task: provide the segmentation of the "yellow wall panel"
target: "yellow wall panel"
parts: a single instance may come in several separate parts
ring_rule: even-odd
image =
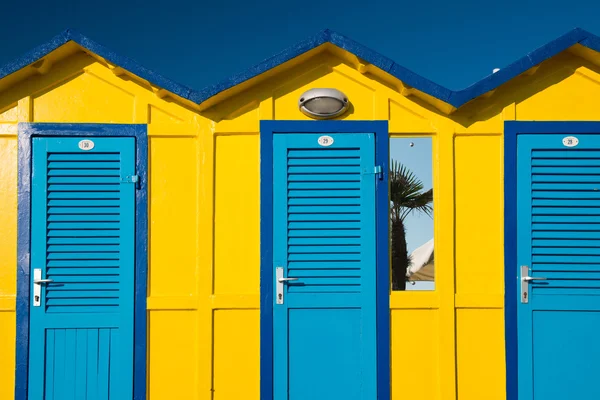
[[[502,400],[506,398],[505,383],[504,326],[504,318],[502,309],[459,309],[457,313],[457,360],[458,400]]]
[[[214,400],[259,400],[260,377],[259,370],[260,364],[259,337],[259,310],[215,310],[214,315],[214,363],[213,367],[214,375],[213,380]]]
[[[15,323],[15,312],[0,311],[0,399],[10,399],[14,398],[15,355]]]
[[[259,249],[260,245],[259,236],[260,229],[259,188],[259,137],[255,135],[216,136],[215,187],[215,217],[214,221],[215,249],[214,292],[218,294],[259,294],[259,266],[260,260]]]
[[[18,120],[17,117],[18,113],[17,108],[17,104],[12,107],[7,109],[2,112],[0,112],[0,122],[15,122]]]
[[[151,138],[149,142],[150,166],[149,165],[150,183],[149,201],[150,205],[150,253],[149,257],[150,267],[149,274],[150,278],[149,295],[154,296],[183,296],[196,294],[196,242],[198,214],[197,185],[197,164],[196,141],[192,139],[177,139]]]
[[[15,123],[0,123],[0,136],[5,135],[12,135],[16,136],[18,133],[18,125]]]
[[[600,120],[600,115],[597,106],[597,100],[600,96],[600,73],[582,66],[567,64],[552,71],[532,85],[541,90],[517,103],[517,119],[522,120]]]
[[[172,113],[157,106],[149,105],[148,114],[148,123],[182,123],[182,118]]]
[[[83,72],[38,93],[33,98],[33,116],[35,122],[94,122],[117,123],[134,123],[134,95],[123,89],[108,82],[89,72]]]
[[[455,140],[455,177],[456,257],[456,293],[474,293],[503,294],[503,261],[504,257],[503,238],[503,170],[502,136],[458,136]]]
[[[399,99],[399,101],[389,100],[389,128],[390,132],[399,132],[403,133],[407,132],[414,133],[435,133],[436,129],[433,125],[431,120],[421,113],[421,110],[415,110],[407,99]]]
[[[197,341],[196,316],[195,312],[179,311],[151,311],[148,318],[149,329],[148,336],[148,400],[194,399],[196,394],[196,384],[198,377],[196,372],[197,358]]]
[[[392,400],[412,399],[417,400],[429,400],[438,399],[439,383],[439,350],[438,343],[439,327],[438,310],[391,310],[391,346],[392,350],[391,359]]]
[[[259,112],[259,105],[258,101],[254,100],[246,104],[233,104],[231,108],[221,110],[222,112],[229,113],[225,115],[216,123],[215,130],[217,132],[254,132],[258,133],[260,129],[259,124],[260,117]]]
[[[17,241],[17,137],[0,137],[0,297],[9,296],[15,296],[16,292]],[[3,333],[0,329],[0,337]]]
[[[453,119],[458,123],[455,128],[455,132],[459,134],[472,134],[476,135],[485,134],[498,134],[504,131],[504,116],[502,113],[503,109],[499,104],[495,103],[488,105],[484,103],[481,107],[470,106],[471,110],[466,111],[459,110],[453,115]]]

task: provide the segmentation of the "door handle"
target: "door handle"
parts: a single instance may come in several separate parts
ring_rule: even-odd
[[[39,268],[35,268],[33,271],[33,307],[41,307],[41,285],[47,283],[53,282],[53,279],[42,279],[42,270]]]
[[[34,279],[33,283],[35,284],[50,283],[55,281],[51,279],[50,279]]]
[[[280,277],[282,278],[278,278],[278,282],[282,283],[285,282],[292,281],[296,281],[299,279],[297,278],[286,278]]]
[[[299,280],[296,278],[284,277],[284,267],[276,267],[276,304],[284,304],[284,287],[286,282],[295,281]]]
[[[544,281],[548,279],[544,277],[535,277],[529,276],[530,269],[527,265],[523,265],[520,267],[521,277],[520,283],[521,289],[521,303],[528,304],[529,302],[530,293],[529,288],[529,282],[539,280]]]
[[[547,278],[543,277],[536,277],[526,276],[522,278],[524,282],[525,281],[542,280],[547,280]]]

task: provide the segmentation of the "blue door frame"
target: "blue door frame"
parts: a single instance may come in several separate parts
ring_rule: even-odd
[[[69,136],[92,137],[96,136],[113,137],[134,137],[136,141],[136,172],[139,177],[139,181],[135,196],[136,217],[135,222],[135,283],[134,328],[134,400],[142,400],[146,398],[146,305],[147,281],[148,217],[147,213],[148,151],[147,128],[146,124],[66,124],[44,123],[20,123],[18,130],[18,240],[16,319],[16,351],[15,400],[26,400],[28,395],[30,285],[31,206],[32,137],[52,137]]]
[[[377,240],[376,256],[377,276],[377,399],[382,400],[390,399],[390,321],[389,298],[389,245],[388,240],[389,210],[388,180],[389,166],[389,138],[387,121],[261,121],[260,130],[260,197],[261,201],[260,236],[261,265],[260,280],[260,300],[261,304],[260,321],[260,398],[264,400],[273,399],[273,236],[273,134],[278,133],[375,133],[375,163],[383,168],[384,179],[376,185],[376,236],[386,240]]]
[[[505,320],[506,384],[507,400],[518,400],[518,338],[517,311],[520,295],[517,291],[520,275],[517,262],[517,140],[519,134],[564,134],[565,136],[587,134],[600,134],[600,122],[581,121],[540,122],[534,121],[506,121],[505,125],[504,140],[504,153],[505,211],[504,219],[505,223]]]

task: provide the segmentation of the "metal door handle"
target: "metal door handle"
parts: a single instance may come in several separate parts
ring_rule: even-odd
[[[35,284],[50,283],[54,281],[51,279],[34,279],[33,283]]]
[[[299,279],[297,278],[278,278],[278,282],[282,282],[281,283],[289,281],[295,281]]]
[[[526,265],[521,265],[520,269],[521,271],[521,279],[520,283],[521,289],[521,303],[525,304],[529,303],[530,292],[529,283],[533,281],[539,280],[544,281],[548,279],[544,277],[535,277],[529,276],[530,268]]]
[[[276,304],[284,304],[284,294],[285,290],[284,287],[286,282],[293,281],[297,281],[299,278],[292,278],[284,277],[284,267],[276,267]]]
[[[524,282],[525,281],[540,280],[547,280],[547,278],[543,277],[534,277],[526,276],[522,278]]]
[[[33,307],[41,307],[41,297],[42,293],[41,286],[42,284],[54,282],[52,279],[42,279],[42,269],[36,267],[33,271]]]

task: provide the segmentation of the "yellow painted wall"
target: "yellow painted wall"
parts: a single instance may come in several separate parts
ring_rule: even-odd
[[[431,292],[395,292],[390,295],[392,351],[392,399],[457,400],[504,399],[503,260],[503,121],[507,120],[599,120],[600,70],[574,53],[562,54],[490,94],[467,105],[448,116],[449,107],[411,89],[346,52],[327,44],[251,82],[241,85],[206,109],[164,96],[164,92],[82,52],[73,52],[8,87],[0,86],[0,350],[0,399],[12,398],[14,383],[17,193],[17,122],[148,123],[150,161],[148,323],[148,399],[259,400],[259,121],[263,119],[307,119],[297,109],[297,97],[308,88],[320,86],[341,88],[353,102],[347,120],[388,119],[392,137],[432,137],[433,151],[436,264],[436,290]]]

